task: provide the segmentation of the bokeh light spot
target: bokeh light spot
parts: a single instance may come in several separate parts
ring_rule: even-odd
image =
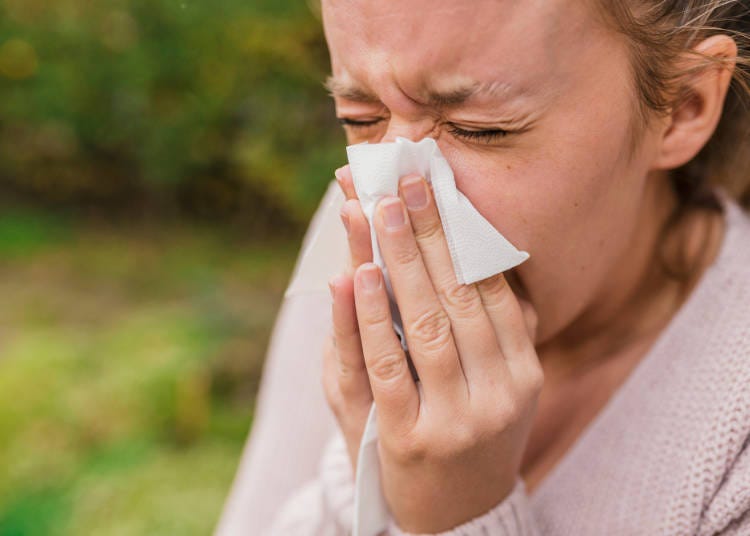
[[[115,10],[108,13],[102,21],[101,30],[101,40],[105,47],[116,52],[122,52],[133,47],[138,42],[138,27],[137,23],[130,13],[122,10]]]
[[[3,44],[0,48],[0,75],[13,80],[21,80],[30,78],[36,74],[38,67],[38,58],[35,49],[26,41],[19,39],[10,39]]]

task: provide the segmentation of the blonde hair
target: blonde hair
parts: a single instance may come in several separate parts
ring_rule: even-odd
[[[630,45],[634,84],[639,95],[640,118],[646,122],[650,113],[665,113],[686,98],[684,80],[702,69],[724,63],[728,69],[735,62],[733,78],[720,121],[714,134],[706,145],[694,159],[671,174],[672,184],[677,194],[681,214],[691,208],[716,205],[711,186],[717,185],[746,206],[750,207],[750,90],[750,2],[746,0],[599,0],[609,21],[627,38]],[[698,42],[715,34],[726,34],[734,39],[738,47],[738,58],[723,60],[699,55],[690,49]],[[685,54],[696,55],[701,60],[688,70],[680,69],[678,59]]]

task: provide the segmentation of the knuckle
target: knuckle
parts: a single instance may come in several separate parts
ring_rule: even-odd
[[[510,393],[499,394],[495,401],[494,409],[490,418],[491,422],[490,427],[494,429],[502,430],[514,423],[521,417],[521,406],[517,397]]]
[[[445,312],[441,309],[437,310],[430,310],[418,316],[412,323],[409,331],[412,338],[420,347],[423,351],[441,351],[447,347],[451,336],[451,323]]]
[[[453,284],[440,291],[440,293],[447,307],[462,317],[474,318],[481,311],[480,302],[476,289],[470,285],[465,285]]]
[[[400,245],[394,249],[393,254],[395,263],[399,265],[411,265],[418,261],[421,254],[419,250],[411,245]]]
[[[529,401],[536,399],[542,391],[545,383],[545,374],[544,369],[533,349],[527,349],[518,363],[512,370],[513,382],[521,397]]]
[[[438,219],[432,220],[431,220],[422,224],[415,229],[415,237],[419,242],[432,243],[436,241],[439,241],[443,232],[442,225]]]
[[[361,372],[359,368],[352,366],[344,359],[339,359],[338,364],[338,380],[339,386],[342,391],[346,390],[351,383],[356,380]]]
[[[514,397],[507,397],[502,406],[502,410],[501,414],[503,417],[503,422],[510,424],[518,421],[522,414],[521,409],[521,405],[518,398]]]
[[[449,434],[443,429],[431,431],[424,430],[419,434],[412,432],[397,437],[383,438],[384,446],[396,462],[402,465],[419,464],[429,460],[438,463],[456,459],[474,450],[481,440],[481,436],[470,422],[451,427]]]
[[[328,405],[338,419],[341,414],[341,411],[344,406],[341,394],[338,389],[336,384],[326,375],[323,375],[322,380],[325,398]]]
[[[372,377],[377,379],[382,382],[389,382],[399,378],[403,375],[407,365],[405,357],[401,353],[395,352],[388,352],[371,359],[367,364],[368,371]]]
[[[436,458],[446,460],[459,457],[475,448],[478,441],[478,436],[473,427],[468,425],[460,425],[452,428],[450,435],[439,441],[434,441],[435,449],[433,454]]]
[[[333,347],[330,337],[325,346],[321,381],[328,404],[333,410],[343,406],[346,399],[357,394],[356,386],[360,376],[363,372],[363,365],[357,367],[356,362],[357,356],[342,355],[342,349]]]
[[[390,316],[390,312],[386,309],[378,307],[366,310],[362,316],[365,325],[361,327],[364,330],[371,331],[375,330],[378,331],[387,328],[391,325],[392,321]]]
[[[351,334],[342,326],[338,322],[334,322],[333,325],[331,337],[333,346],[336,347],[339,345],[339,340],[345,338]]]
[[[545,377],[543,368],[536,358],[534,363],[530,366],[527,382],[527,387],[528,391],[532,396],[536,396],[540,394],[544,385]]]
[[[409,434],[391,441],[388,448],[392,457],[399,465],[406,466],[420,463],[429,457],[428,443],[412,434]]]
[[[505,278],[501,273],[497,275],[482,281],[478,285],[486,299],[484,299],[486,306],[500,308],[504,307],[507,299],[511,296],[512,292]]]

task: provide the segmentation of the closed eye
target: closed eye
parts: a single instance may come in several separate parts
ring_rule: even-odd
[[[468,130],[460,128],[453,124],[449,124],[448,132],[457,137],[472,141],[480,141],[488,143],[507,136],[511,132],[501,129]]]
[[[381,118],[377,118],[370,120],[356,120],[344,117],[340,117],[336,119],[341,125],[350,127],[355,129],[360,128],[364,128],[376,125],[385,119]]]
[[[460,138],[471,141],[479,141],[489,143],[498,139],[506,137],[511,132],[503,129],[492,129],[470,130],[461,128],[453,124],[449,124],[448,131],[453,135]],[[385,120],[384,118],[376,118],[369,120],[356,120],[344,117],[337,118],[339,124],[356,130],[371,127]]]

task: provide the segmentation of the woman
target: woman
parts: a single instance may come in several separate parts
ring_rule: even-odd
[[[406,0],[398,2],[324,0],[322,11],[333,71],[329,84],[350,143],[434,138],[455,172],[457,186],[483,215],[514,244],[532,255],[529,261],[506,273],[465,287],[456,283],[431,192],[422,177],[404,177],[399,195],[380,202],[374,227],[394,288],[421,389],[414,382],[391,325],[382,274],[371,262],[369,232],[346,167],[338,171],[352,265],[331,281],[332,318],[323,315],[331,301],[309,297],[285,305],[272,346],[251,447],[218,532],[225,534],[346,534],[351,530],[352,470],[370,403],[377,405],[382,489],[391,514],[389,534],[750,534],[750,222],[737,201],[749,192],[748,137],[750,114],[741,104],[747,81],[749,13],[746,2],[725,0],[611,2]],[[316,344],[325,337],[322,386],[337,423],[333,433],[320,396],[309,395]],[[306,413],[313,420],[299,427],[293,416]],[[321,455],[321,435],[334,437]],[[312,226],[327,220],[323,209]]]

